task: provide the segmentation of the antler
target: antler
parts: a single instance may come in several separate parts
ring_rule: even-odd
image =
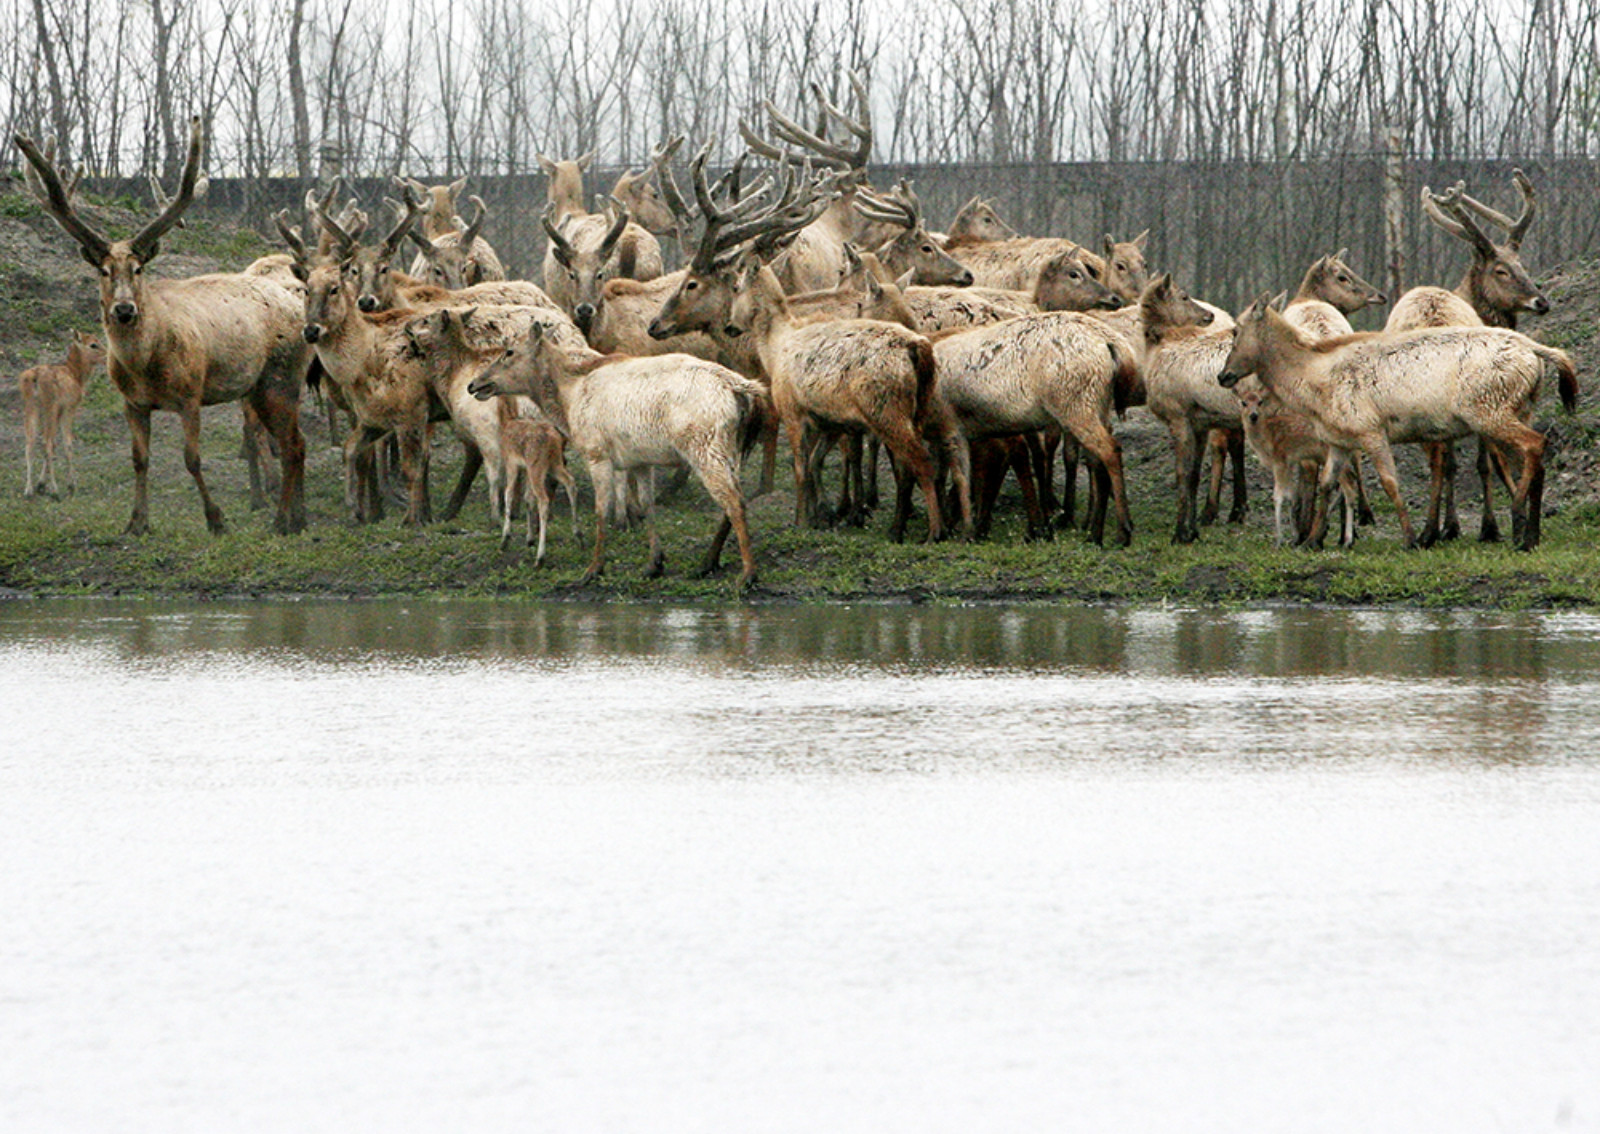
[[[867,190],[858,190],[854,205],[856,211],[866,218],[896,225],[913,230],[920,226],[921,220],[920,204],[907,179],[901,179],[890,194],[880,195],[874,194]]]
[[[1443,194],[1425,202],[1425,207],[1432,206],[1428,211],[1431,218],[1435,209],[1442,211],[1455,224],[1441,224],[1446,230],[1472,244],[1478,254],[1491,258],[1495,253],[1493,243],[1483,231],[1463,204],[1464,192],[1464,182],[1459,182]],[[1440,223],[1436,217],[1434,223]]]
[[[1514,222],[1504,214],[1478,201],[1462,192],[1459,196],[1459,204],[1474,212],[1484,219],[1506,230],[1508,234],[1508,245],[1517,250],[1535,215],[1537,199],[1532,183],[1520,169],[1514,169],[1513,180],[1523,199],[1522,214]]]
[[[34,191],[62,229],[79,243],[84,259],[97,268],[103,264],[110,250],[109,242],[85,223],[77,214],[52,160],[48,159],[31,138],[16,133],[13,139],[32,167],[37,181]]]
[[[477,239],[488,214],[485,204],[479,196],[474,195],[468,198],[475,210],[474,216],[459,239],[458,244],[464,253],[469,252],[473,243]]]
[[[341,261],[349,259],[356,251],[359,245],[359,234],[353,234],[331,217],[327,216],[313,191],[308,190],[304,204],[307,213],[320,230],[332,236],[339,249],[338,257]]]
[[[176,196],[172,198],[159,215],[129,241],[130,250],[142,262],[147,262],[159,253],[159,239],[177,223],[196,196],[203,139],[202,123],[198,115],[191,119],[190,140],[186,159]]]
[[[764,102],[774,132],[780,139],[809,151],[818,157],[819,163],[842,169],[860,170],[865,168],[870,154],[872,135],[870,112],[865,85],[857,74],[851,73],[850,84],[855,92],[861,116],[859,123],[826,100],[819,88],[813,88],[826,115],[836,120],[857,139],[857,145],[850,147],[830,142],[817,134],[809,131],[781,113],[770,100]]]
[[[555,207],[552,203],[547,205],[541,216],[541,223],[550,241],[552,252],[558,261],[570,268],[575,252],[570,242],[559,232],[554,223]]]
[[[599,247],[598,254],[602,263],[609,259],[615,247],[629,224],[631,218],[628,208],[615,197],[607,196],[603,201],[597,196],[596,203],[610,219],[610,226]]]
[[[754,193],[725,208],[719,208],[714,199],[714,192],[707,184],[704,167],[709,153],[709,145],[695,157],[692,167],[696,199],[706,224],[690,270],[703,273],[711,271],[727,258],[727,254],[754,240],[770,244],[794,233],[817,218],[827,206],[827,195],[811,182],[808,167],[799,175],[785,163],[783,189],[776,200],[765,206]]]
[[[392,257],[408,232],[412,231],[423,207],[422,203],[412,191],[410,184],[406,180],[396,177],[394,183],[401,196],[400,202],[385,198],[392,207],[397,221],[382,242],[382,254],[385,258]]]
[[[289,209],[281,209],[273,218],[279,232],[297,262],[304,265],[309,263],[309,256],[300,229],[289,225]]]

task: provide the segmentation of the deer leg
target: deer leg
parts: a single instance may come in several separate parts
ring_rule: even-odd
[[[485,463],[482,452],[475,443],[462,438],[463,461],[456,485],[440,517],[441,521],[447,522],[455,519],[463,506],[478,473]],[[491,517],[494,509],[500,506],[501,500],[491,477],[490,491]],[[505,499],[510,500],[509,494]]]
[[[1063,486],[1060,511],[1056,526],[1063,530],[1069,530],[1077,524],[1077,474],[1080,458],[1080,446],[1076,438],[1070,434],[1062,434],[1061,445],[1063,465]]]
[[[1445,442],[1443,505],[1443,518],[1439,534],[1440,540],[1449,541],[1459,538],[1460,526],[1456,500],[1456,477],[1458,466],[1453,442]]]
[[[528,544],[533,544],[531,527],[532,523],[532,515],[536,507],[538,516],[538,533],[535,566],[542,566],[546,555],[547,539],[551,508],[551,495],[545,473],[529,468],[526,473],[531,499],[525,505],[529,517],[528,521],[529,527]]]
[[[1232,468],[1232,500],[1227,522],[1232,525],[1243,524],[1248,514],[1245,451],[1245,438],[1243,429],[1224,430],[1227,452]]]
[[[1220,497],[1226,470],[1227,447],[1225,432],[1216,428],[1206,432],[1202,451],[1209,459],[1208,477],[1205,499],[1198,516],[1198,523],[1203,526],[1214,523],[1220,512]]]
[[[77,486],[75,459],[75,445],[74,424],[71,414],[62,418],[60,433],[60,441],[66,464],[67,489],[68,495],[75,495]]]
[[[1001,456],[999,451],[1000,443],[989,438],[971,442],[972,489],[975,506],[974,534],[977,539],[985,539],[990,532],[994,507],[1005,472],[1006,464],[998,463]]]
[[[1024,434],[1024,440],[1035,477],[1041,511],[1047,518],[1052,517],[1059,511],[1059,502],[1054,489],[1054,455],[1061,442],[1060,429],[1050,428]]]
[[[24,415],[25,453],[26,474],[23,494],[25,498],[35,496],[36,486],[34,475],[34,460],[38,437],[39,425],[37,408],[30,402],[25,406]]]
[[[1091,535],[1096,545],[1103,545],[1106,510],[1108,498],[1115,510],[1117,527],[1113,540],[1114,547],[1131,546],[1133,527],[1127,499],[1121,446],[1112,432],[1099,419],[1074,424],[1072,431],[1088,456],[1092,457],[1092,476],[1101,485],[1091,518]]]
[[[791,453],[796,507],[796,525],[803,528],[815,526],[814,510],[809,506],[808,491],[810,485],[808,435],[815,431],[808,430],[796,414],[785,414],[783,422]]]
[[[1024,437],[1011,437],[1005,443],[1008,464],[1001,468],[999,479],[1003,481],[1007,468],[1015,474],[1022,494],[1027,522],[1026,538],[1030,541],[1053,539],[1053,533],[1041,501],[1032,456]]]
[[[742,494],[739,490],[736,463],[723,465],[712,462],[705,464],[694,464],[694,470],[709,494],[723,511],[725,518],[720,522],[699,572],[703,576],[711,575],[719,569],[722,550],[730,530],[735,534],[739,545],[742,566],[739,587],[743,591],[755,582],[756,569]]]
[[[656,510],[655,495],[652,491],[645,505],[644,520],[648,542],[649,554],[645,577],[653,579],[661,577],[664,572],[665,557],[663,548],[660,543],[656,523]]]
[[[1363,526],[1371,526],[1375,524],[1376,518],[1365,489],[1365,483],[1362,473],[1362,465],[1358,454],[1350,462],[1354,486],[1357,499],[1357,523]]]
[[[780,424],[775,415],[769,414],[762,423],[760,437],[763,449],[763,456],[760,477],[757,489],[757,495],[764,495],[774,490]]]
[[[1422,445],[1430,466],[1429,504],[1424,525],[1418,537],[1418,545],[1426,548],[1434,545],[1441,536],[1441,511],[1446,494],[1445,487],[1453,472],[1452,449],[1447,443],[1431,442]]]
[[[149,532],[148,481],[150,457],[151,408],[125,403],[125,416],[130,428],[132,457],[134,476],[134,499],[133,510],[124,534],[138,536]]]
[[[1401,494],[1392,450],[1385,439],[1379,437],[1364,446],[1385,491],[1396,510],[1402,531],[1404,545],[1408,550],[1419,546],[1410,516]]]
[[[869,436],[865,441],[858,497],[862,513],[861,522],[865,523],[869,513],[877,508],[879,503],[879,494],[878,481],[881,445],[877,436]]]
[[[185,405],[179,412],[184,436],[184,463],[199,492],[208,529],[214,536],[226,532],[226,526],[222,511],[212,498],[204,480],[200,450],[200,432],[201,418],[199,404]]]
[[[1186,421],[1178,421],[1171,425],[1176,451],[1178,506],[1173,543],[1182,545],[1194,542],[1199,534],[1195,513],[1202,454],[1202,435]]]
[[[941,441],[944,462],[950,467],[956,499],[956,513],[960,518],[960,528],[963,538],[971,540],[973,529],[970,450],[965,438],[958,429],[952,429]]]
[[[429,522],[429,510],[425,465],[428,445],[420,427],[405,427],[399,430],[400,462],[401,472],[408,485],[408,507],[402,522],[405,526],[420,526]]]
[[[274,527],[279,534],[294,534],[303,531],[307,523],[304,494],[305,439],[299,425],[299,399],[297,391],[292,397],[279,387],[265,383],[250,395],[249,405],[257,426],[257,438],[270,437],[274,443],[280,468],[277,480],[278,505]]]
[[[613,471],[609,462],[597,461],[589,465],[595,496],[596,529],[594,546],[589,566],[580,580],[580,584],[590,583],[602,574],[604,567],[604,555],[607,521],[613,505]]]
[[[1501,537],[1494,511],[1492,482],[1490,464],[1490,445],[1481,435],[1478,442],[1476,466],[1482,487],[1483,501],[1483,514],[1478,538],[1480,542],[1497,542]],[[1502,466],[1500,470],[1503,479],[1505,474]]]
[[[513,466],[509,469],[500,487],[502,495],[501,508],[501,532],[500,547],[503,552],[509,545],[513,520],[513,499],[525,468]],[[527,540],[531,545],[533,534],[531,518],[528,523]],[[531,481],[532,472],[529,468],[527,473]]]
[[[928,541],[933,542],[943,538],[944,528],[933,473],[933,462],[923,439],[906,419],[884,421],[879,429],[875,429],[894,460],[898,462],[921,489],[929,512]],[[898,530],[897,542],[903,537],[906,518],[897,506],[896,526]]]

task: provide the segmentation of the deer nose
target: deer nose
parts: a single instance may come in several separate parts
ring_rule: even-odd
[[[596,314],[596,309],[593,304],[583,303],[576,306],[574,310],[574,320],[581,330],[587,331]]]
[[[1535,297],[1531,305],[1532,310],[1538,314],[1545,314],[1550,311],[1551,306],[1548,300],[1544,296],[1540,295]]]
[[[1249,412],[1248,417],[1251,424],[1258,424],[1260,419],[1259,411],[1253,410]]]
[[[359,297],[357,304],[359,310],[365,313],[370,313],[375,312],[378,308],[378,302],[376,296],[369,294],[364,294]]]
[[[112,308],[113,318],[119,323],[124,325],[133,323],[137,319],[138,311],[136,305],[131,302],[124,301],[115,304]]]
[[[971,270],[965,270],[958,279],[957,286],[965,287],[974,285],[975,278]]]
[[[673,331],[668,325],[664,324],[661,318],[657,317],[648,325],[647,332],[651,338],[657,340],[664,340],[672,336]]]
[[[306,342],[312,344],[319,342],[322,335],[322,329],[320,325],[316,324],[307,324],[303,329],[303,337]]]

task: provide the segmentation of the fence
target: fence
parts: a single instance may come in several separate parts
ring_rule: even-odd
[[[1418,199],[1423,184],[1440,190],[1462,178],[1473,195],[1515,216],[1522,205],[1510,179],[1513,168],[1523,168],[1539,192],[1539,214],[1522,251],[1535,275],[1560,263],[1600,257],[1600,163],[1581,159],[1547,160],[1510,158],[1444,162],[1403,161],[1399,168],[1400,239],[1392,249],[1385,235],[1386,155],[1376,154],[1313,162],[1221,162],[904,165],[874,166],[871,181],[883,187],[904,176],[912,180],[930,227],[946,225],[965,201],[977,193],[994,200],[1000,215],[1024,234],[1063,234],[1096,249],[1107,232],[1124,239],[1149,228],[1147,259],[1157,270],[1170,270],[1195,293],[1235,311],[1261,291],[1293,288],[1312,259],[1347,246],[1352,267],[1379,286],[1390,285],[1386,270],[1394,253],[1402,286],[1434,282],[1454,287],[1467,263],[1467,248],[1426,221]],[[540,279],[545,240],[539,221],[547,185],[543,175],[475,178],[469,186],[491,209],[484,233],[514,275]],[[219,179],[198,211],[214,216],[237,216],[271,234],[268,216],[281,207],[298,216],[306,185],[291,179],[263,181]],[[361,179],[348,186],[370,211],[393,189],[377,180]],[[138,181],[96,185],[98,191],[142,197],[148,192]],[[621,170],[600,168],[590,175],[590,190],[611,185]]]

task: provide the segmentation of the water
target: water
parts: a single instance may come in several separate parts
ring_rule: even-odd
[[[1583,616],[862,608],[746,610],[373,603],[194,605],[0,602],[0,1129],[7,1131],[1241,1131],[1600,1130],[1600,619]]]

